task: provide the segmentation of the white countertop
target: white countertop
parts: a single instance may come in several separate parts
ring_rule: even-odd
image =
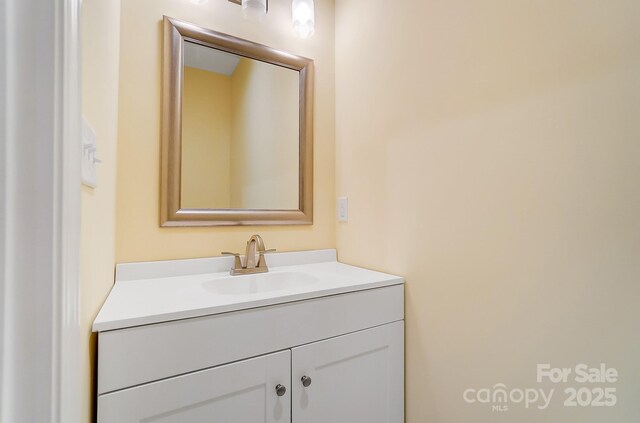
[[[116,282],[93,324],[93,331],[98,332],[234,311],[393,285],[404,283],[403,278],[337,262],[336,250],[318,250],[302,252],[270,254],[266,256],[270,277],[277,277],[278,273],[303,273],[313,276],[315,283],[265,292],[246,294],[222,295],[205,288],[217,280],[230,277],[229,270],[233,265],[233,257],[217,257],[200,259],[120,264],[116,268]],[[233,276],[233,283],[246,283],[248,276]]]

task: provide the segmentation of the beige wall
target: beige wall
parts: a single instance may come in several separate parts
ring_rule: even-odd
[[[244,58],[239,63],[231,77],[232,85],[232,96],[231,191],[231,203],[233,208],[276,209],[297,209],[299,193],[299,76],[298,72],[257,61]]]
[[[83,186],[81,202],[81,299],[82,348],[83,397],[79,399],[82,403],[83,421],[88,423],[93,421],[95,395],[94,382],[96,351],[96,336],[91,333],[92,323],[113,284],[115,256],[116,178],[117,128],[120,0],[82,0],[82,79],[83,113],[96,132],[98,157],[102,160],[97,169],[98,186],[95,190]]]
[[[220,74],[186,66],[184,71],[182,133],[181,200],[181,208],[231,208],[230,181],[231,122],[231,77]]]
[[[407,8],[384,1],[340,0],[336,6],[336,111],[337,195],[349,195],[350,221],[337,227],[339,260],[406,276],[406,409],[408,423],[473,422],[640,422],[640,359],[640,164],[640,3],[635,0],[447,1],[414,1]],[[490,406],[465,404],[461,395],[466,388],[489,388],[502,381],[511,388],[536,388],[536,363],[568,367],[582,362],[597,365],[602,362],[619,369],[618,406],[611,408],[562,408],[565,384],[557,387],[551,409],[544,412],[513,407],[504,414],[492,412]]]
[[[293,35],[290,22],[291,4],[289,0],[274,0],[270,2],[269,13],[261,24],[242,19],[241,7],[226,1],[211,1],[200,7],[186,0],[122,0],[119,125],[116,261],[121,262],[208,256],[217,255],[223,250],[241,250],[250,235],[257,232],[262,234],[268,247],[283,250],[311,249],[335,246],[334,201],[335,184],[334,115],[334,1],[316,1],[316,35],[308,40],[300,40]],[[315,132],[315,158],[314,225],[293,227],[195,228],[159,228],[159,189],[162,33],[161,28],[162,15],[170,16],[314,59],[316,67]]]

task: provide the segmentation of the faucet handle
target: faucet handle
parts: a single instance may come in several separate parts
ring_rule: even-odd
[[[235,257],[234,264],[234,268],[237,269],[242,269],[243,267],[240,255],[239,253],[227,252],[221,252],[222,255],[234,256]]]
[[[259,252],[262,254],[276,252],[276,249],[269,249],[267,250]]]

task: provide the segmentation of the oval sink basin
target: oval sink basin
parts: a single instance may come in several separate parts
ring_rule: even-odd
[[[273,273],[265,273],[250,275],[232,276],[220,279],[204,282],[203,287],[208,291],[222,295],[242,295],[255,294],[297,288],[313,284],[319,281],[315,276],[306,273],[298,272],[275,272]]]

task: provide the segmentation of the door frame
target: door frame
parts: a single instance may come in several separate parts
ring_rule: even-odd
[[[81,120],[80,74],[80,0],[5,0],[0,3],[1,32],[0,45],[0,273],[3,282],[0,287],[0,420],[63,423],[80,422],[80,309],[79,276]]]

